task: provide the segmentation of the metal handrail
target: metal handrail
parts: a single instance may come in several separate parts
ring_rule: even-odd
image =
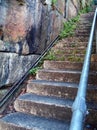
[[[86,92],[88,83],[89,71],[90,64],[91,60],[92,47],[94,35],[94,32],[96,27],[97,13],[97,8],[96,8],[94,16],[91,30],[89,39],[88,43],[88,47],[87,48],[85,57],[83,66],[82,71],[82,73],[80,79],[78,90],[77,95],[73,104],[72,109],[73,113],[70,126],[70,130],[83,130],[84,120],[87,113],[86,98]]]
[[[22,84],[29,74],[29,71],[33,68],[37,66],[42,59],[53,46],[54,46],[55,42],[59,40],[59,35],[57,36],[56,37],[53,41],[52,40],[48,46],[37,59],[27,71],[22,77],[13,84],[11,88],[6,94],[7,95],[3,95],[5,96],[0,100],[0,111],[2,111],[2,109],[6,103],[10,100],[11,97],[15,95],[15,94],[19,89],[21,84]]]

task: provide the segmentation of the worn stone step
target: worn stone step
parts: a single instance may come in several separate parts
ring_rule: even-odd
[[[74,98],[75,98],[78,86],[78,84],[74,83],[62,82],[54,81],[38,80],[30,80],[28,83],[27,88],[27,92],[30,93],[41,95],[48,96],[59,97],[67,99],[71,99],[74,100]]]
[[[64,39],[61,40],[62,44],[64,42],[65,43],[69,43],[67,42],[71,43],[76,42],[74,43],[79,42],[85,42],[83,43],[88,42],[89,38],[82,36],[78,37],[74,36],[72,37],[71,37]],[[60,42],[59,40],[58,42]]]
[[[90,29],[84,30],[86,29],[79,29],[81,30],[77,29],[76,28],[76,32],[81,33],[86,33],[90,34]]]
[[[79,33],[75,33],[75,37],[76,36],[80,37],[81,36],[89,38],[89,35],[91,34]]]
[[[94,16],[94,12],[90,12],[90,13],[81,14],[80,18],[90,18]]]
[[[33,115],[26,114],[17,112],[18,113],[13,113],[5,116],[4,118],[0,119],[0,130],[69,130],[69,122],[62,121],[51,119],[47,119],[42,117],[38,117]]]
[[[77,34],[79,34],[83,36],[84,33],[84,36],[89,36],[90,34],[90,29],[84,30],[86,29],[77,29],[75,32],[75,34],[79,35]]]
[[[77,25],[80,27],[80,26],[91,27],[92,23],[88,22],[90,23],[85,23],[83,22],[85,21],[81,22]]]
[[[70,70],[82,70],[83,63],[81,62],[76,62],[62,61],[53,61],[45,60],[43,66],[44,69],[54,69],[54,70],[58,69],[58,70],[62,69],[63,71],[63,69]],[[92,71],[97,71],[97,62],[91,62],[90,69]]]
[[[64,46],[62,47],[70,47],[75,48],[73,47],[78,47],[83,49],[83,48],[87,47],[88,42],[73,42],[69,43],[64,43]],[[60,45],[59,44],[59,46],[60,46]]]
[[[40,70],[37,72],[36,79],[42,80],[57,81],[72,82],[78,83],[80,78],[81,72],[82,71],[78,71],[64,70],[49,70],[44,69]],[[89,76],[89,80],[88,83],[91,84],[95,84],[93,85],[97,84],[97,73],[95,72],[90,72]]]
[[[89,20],[89,21],[84,20],[86,21],[83,20],[80,20],[78,23],[79,26],[82,25],[86,26],[84,25],[88,26],[86,25],[92,25],[92,21]]]
[[[72,100],[66,99],[66,100],[62,98],[52,97],[46,96],[42,96],[29,93],[22,95],[17,98],[15,102],[14,106],[16,110],[17,111],[21,112],[28,113],[39,116],[42,116],[43,117],[56,119],[69,121],[71,117],[71,112],[72,114],[71,110],[72,102],[73,104]]]
[[[91,25],[86,25],[80,24],[80,26],[77,26],[77,29],[82,29],[87,30],[91,30]]]
[[[75,62],[73,61],[78,62],[82,62],[84,59],[85,54],[75,54],[71,53],[73,54],[63,54],[65,55],[59,54],[55,54],[54,56],[54,60],[59,61],[70,61]]]
[[[62,82],[54,81],[38,80],[30,80],[28,83],[27,88],[27,92],[30,93],[41,95],[47,96],[62,97],[60,98],[70,99],[74,100],[75,97],[77,92],[78,86],[78,84],[74,83]],[[88,85],[87,91],[87,95],[86,97],[87,101],[92,101],[97,102],[97,86]]]
[[[83,49],[87,46],[88,42],[84,42],[76,41],[72,42],[74,41],[70,42],[72,41],[68,41],[68,42],[63,40],[61,43],[59,40],[58,44],[55,45],[52,49],[52,50],[57,49],[62,49],[67,47],[73,48],[78,47],[79,49]],[[68,49],[69,49],[70,48],[68,48]]]
[[[60,48],[56,47],[58,48],[55,47],[53,48],[52,49],[55,54],[64,54],[62,55],[67,54],[85,54],[86,51],[84,50],[87,48],[83,47],[68,47]]]
[[[87,18],[81,17],[80,16],[79,22],[87,21],[85,22],[89,23],[88,22],[92,23],[93,19],[93,17],[88,18],[87,16]]]
[[[71,111],[71,107],[73,103],[72,100],[66,100],[62,98],[57,98],[45,96],[41,96],[33,94],[25,94],[19,97],[18,98],[15,103],[15,106],[16,110],[24,113],[29,113],[27,114],[31,113],[31,115],[35,115],[43,117],[56,119],[66,121],[70,121],[72,112]],[[92,101],[93,102],[87,102],[87,108],[89,112],[89,114],[88,114],[86,119],[88,123],[95,123],[96,125],[97,121],[97,103],[96,103]]]

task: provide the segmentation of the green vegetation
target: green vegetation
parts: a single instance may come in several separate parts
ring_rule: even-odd
[[[56,57],[54,52],[53,51],[49,51],[45,57],[44,56],[43,60],[56,60]]]
[[[42,67],[34,67],[36,68],[32,68],[29,73],[29,74],[34,75],[36,75],[37,71]]]
[[[52,51],[49,51],[46,55],[40,62],[38,65],[38,67],[36,67],[30,70],[29,74],[34,75],[36,75],[37,71],[41,68],[43,67],[41,67],[42,65],[44,60],[55,60],[60,61],[58,60],[62,61],[66,60],[74,62],[73,61],[79,62],[83,61],[83,58],[79,57],[76,56],[76,55],[78,52],[78,50],[74,50],[70,53],[72,53],[72,55],[66,57],[64,54],[64,51],[60,50],[54,51],[55,50],[50,50]],[[83,9],[79,12],[78,16],[75,17],[71,19],[64,23],[64,27],[60,34],[60,39],[65,38],[69,36],[73,36],[74,34],[74,30],[76,29],[77,23],[79,20],[80,16],[82,13],[86,13],[90,11],[91,11],[91,7],[89,6],[85,6],[87,7]],[[52,0],[52,6],[54,6],[56,4],[57,0]],[[76,43],[72,43],[71,47],[76,47]],[[65,46],[64,44],[63,49]],[[84,51],[83,53],[85,53]]]
[[[79,13],[80,14],[84,13],[88,13],[88,12],[92,11],[92,6],[86,6],[86,7],[82,9]]]
[[[57,1],[58,0],[52,0],[52,5],[55,5]]]
[[[74,34],[74,30],[76,29],[77,23],[79,20],[81,14],[83,13],[87,13],[92,10],[92,7],[87,5],[86,7],[81,10],[80,11],[78,14],[79,15],[71,19],[64,23],[63,22],[64,26],[63,24],[63,29],[60,34],[60,39],[65,38],[69,36],[73,36]]]
[[[66,37],[71,36],[74,34],[74,30],[76,29],[77,23],[79,20],[79,15],[71,19],[64,23],[64,25],[63,29],[60,34],[60,37],[61,39]]]

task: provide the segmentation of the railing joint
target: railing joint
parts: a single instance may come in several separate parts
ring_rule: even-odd
[[[87,113],[87,108],[85,98],[81,97],[77,97],[74,102],[72,108],[72,110],[73,112],[79,110],[85,117]]]

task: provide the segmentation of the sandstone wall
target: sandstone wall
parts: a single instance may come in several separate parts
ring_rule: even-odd
[[[52,0],[1,0],[0,7],[0,86],[13,83],[14,82],[18,79],[26,72],[28,68],[30,68],[33,63],[37,58],[49,44],[59,33],[62,28],[63,24],[63,21],[65,21],[69,18],[76,16],[80,8],[79,0],[58,0],[53,4],[52,5]]]

